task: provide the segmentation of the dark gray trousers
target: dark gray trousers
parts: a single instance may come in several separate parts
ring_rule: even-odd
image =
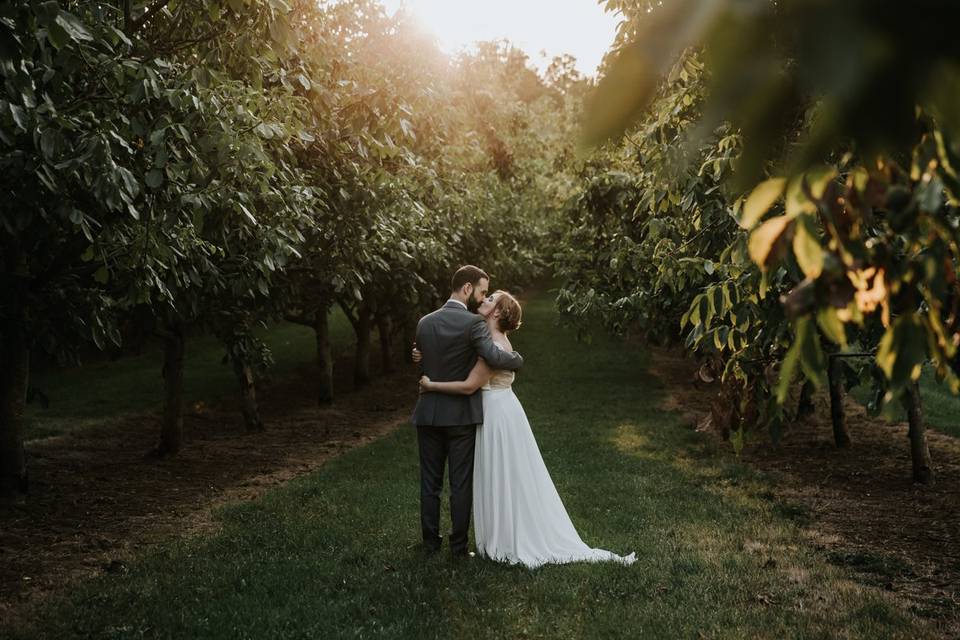
[[[466,554],[473,498],[473,477],[476,436],[476,425],[460,426],[417,426],[421,477],[421,521],[424,544],[431,549],[438,550],[441,544],[440,527],[440,497],[442,490],[445,463],[449,458],[450,507],[452,526],[449,540],[451,552],[455,554]]]

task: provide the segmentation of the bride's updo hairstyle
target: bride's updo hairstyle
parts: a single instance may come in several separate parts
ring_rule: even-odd
[[[518,301],[509,293],[503,290],[499,290],[493,293],[497,297],[494,306],[494,312],[499,311],[498,328],[504,333],[517,330],[521,326],[522,310]]]

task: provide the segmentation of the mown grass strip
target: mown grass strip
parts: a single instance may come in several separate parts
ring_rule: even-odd
[[[704,438],[680,426],[674,414],[657,409],[662,393],[642,348],[608,340],[578,345],[570,332],[558,326],[549,296],[541,296],[526,306],[524,327],[513,340],[527,360],[515,388],[529,415],[548,466],[573,519],[587,543],[624,553],[636,550],[639,561],[628,568],[612,564],[553,566],[534,571],[477,560],[456,564],[444,554],[426,559],[419,552],[417,465],[414,432],[409,428],[344,456],[257,501],[222,509],[223,532],[211,538],[175,542],[134,562],[128,574],[109,576],[82,585],[44,610],[35,629],[22,630],[13,637],[304,638],[918,638],[926,635],[881,592],[857,586],[805,544],[798,530],[764,495],[762,481]]]

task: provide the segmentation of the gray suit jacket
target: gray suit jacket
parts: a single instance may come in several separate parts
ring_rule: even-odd
[[[442,307],[420,319],[416,333],[417,347],[422,352],[421,373],[436,381],[458,381],[465,380],[476,363],[478,356],[482,357],[495,369],[518,370],[524,361],[519,354],[505,352],[496,346],[482,316],[474,314],[455,302],[449,301]],[[482,398],[478,392],[471,395],[432,393],[424,393],[419,395],[412,419],[414,425],[451,426],[479,424],[483,423]]]

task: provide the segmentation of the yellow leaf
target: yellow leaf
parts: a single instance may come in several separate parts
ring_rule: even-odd
[[[787,186],[785,200],[785,211],[786,215],[792,218],[804,213],[815,213],[817,209],[815,204],[809,200],[803,190],[803,175],[793,178]]]
[[[838,176],[837,171],[831,167],[816,167],[808,171],[805,176],[809,189],[814,198],[818,199],[822,198],[828,184]]]
[[[790,232],[793,222],[789,216],[779,216],[766,221],[750,234],[748,249],[752,260],[764,270],[768,264],[775,256],[773,250],[783,234]]]
[[[745,229],[752,228],[777,200],[782,195],[786,182],[785,178],[773,178],[762,182],[754,188],[743,207],[743,213],[739,221],[740,226]]]

